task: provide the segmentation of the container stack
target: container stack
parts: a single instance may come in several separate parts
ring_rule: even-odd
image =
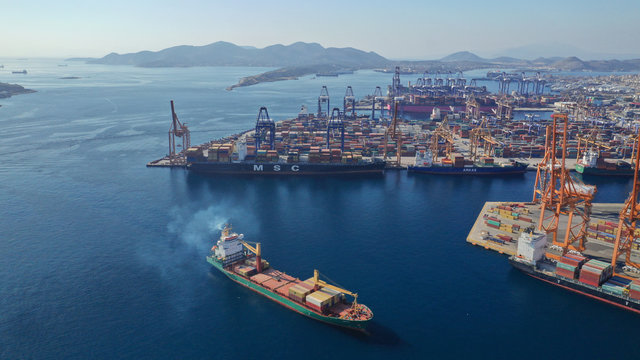
[[[311,308],[319,312],[324,312],[328,307],[332,305],[333,296],[327,292],[321,291],[317,291],[305,296],[307,297],[305,299],[307,305]]]
[[[494,158],[490,157],[484,157],[480,159],[480,163],[485,166],[490,166],[494,164]]]
[[[230,162],[231,155],[233,151],[233,145],[229,143],[228,144],[224,144],[219,147],[217,152],[218,162]]]
[[[452,156],[453,166],[456,167],[464,167],[465,163],[465,161],[464,156],[459,155],[455,154],[454,156],[452,153],[451,158]]]
[[[259,162],[267,162],[267,150],[264,150],[260,149],[256,151],[256,161]]]
[[[577,279],[581,266],[586,262],[586,258],[582,256],[570,254],[566,254],[560,258],[557,262],[556,267],[556,275],[571,279]]]
[[[245,264],[251,267],[256,267],[256,258],[255,257],[245,260]],[[264,270],[268,269],[270,265],[269,264],[267,260],[261,259],[261,261],[262,269]]]
[[[330,295],[331,297],[331,305],[342,302],[344,299],[344,294],[340,292],[339,291],[324,287],[320,291],[324,292]]]
[[[640,279],[638,279],[632,281],[629,286],[629,297],[633,298],[634,299],[640,300]]]
[[[279,156],[277,150],[267,150],[267,161],[270,162],[277,162],[279,158]]]
[[[631,283],[631,280],[616,276],[613,276],[607,281],[602,285],[602,289],[613,293],[617,295],[622,296],[629,292],[629,287]]]
[[[287,155],[287,162],[290,163],[295,163],[299,162],[299,151],[296,149],[292,150],[290,150]]]
[[[209,147],[208,152],[207,160],[211,162],[217,162],[218,160],[218,151],[221,146],[221,144],[213,144]]]
[[[305,300],[306,296],[312,292],[314,287],[310,287],[308,284],[304,283],[299,283],[289,288],[289,297],[292,299],[301,303]]]
[[[597,260],[591,259],[584,264],[580,270],[580,274],[579,281],[586,284],[597,287],[607,281],[612,275],[613,269],[611,265],[607,263]]]
[[[191,147],[186,150],[186,154],[187,160],[188,162],[192,162],[203,161],[204,159],[203,152],[202,148],[198,147]]]
[[[236,267],[235,271],[240,274],[246,277],[249,277],[255,274],[257,272],[256,271],[255,267],[253,267],[245,265],[240,265]]]

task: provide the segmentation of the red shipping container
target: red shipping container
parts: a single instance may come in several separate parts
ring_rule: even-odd
[[[579,261],[576,260],[571,258],[563,257],[559,259],[559,262],[570,265],[576,267],[579,265]]]
[[[318,312],[322,312],[322,308],[321,307],[316,305],[309,302],[307,302],[306,305],[310,307],[312,309]]]

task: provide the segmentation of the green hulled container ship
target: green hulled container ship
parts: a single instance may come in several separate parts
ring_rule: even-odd
[[[232,280],[298,313],[319,321],[342,327],[360,330],[364,330],[369,322],[373,317],[372,311],[366,306],[357,302],[357,294],[330,284],[320,279],[318,271],[314,271],[314,276],[304,281],[272,268],[268,262],[262,259],[260,243],[252,244],[244,240],[243,234],[232,233],[230,226],[226,226],[211,253],[207,258],[208,262]],[[348,301],[346,296],[350,296],[354,300]]]
[[[634,166],[626,161],[620,160],[613,162],[608,162],[599,156],[598,152],[589,149],[580,160],[576,164],[575,171],[583,175],[608,176],[615,176],[632,177],[634,174]]]

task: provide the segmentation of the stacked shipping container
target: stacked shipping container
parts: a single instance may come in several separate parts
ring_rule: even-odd
[[[579,281],[585,284],[591,285],[597,287],[601,285],[611,277],[613,270],[612,266],[610,264],[594,259],[585,262],[580,271]]]

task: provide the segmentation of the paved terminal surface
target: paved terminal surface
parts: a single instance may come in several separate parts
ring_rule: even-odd
[[[528,227],[538,228],[540,216],[540,206],[529,203],[499,202],[486,202],[467,238],[467,242],[507,255],[512,255],[516,253],[518,236]],[[611,234],[589,229],[584,254],[589,257],[598,258],[604,261],[611,261],[616,229]],[[607,228],[616,228],[619,220],[619,212],[624,204],[618,203],[597,203],[593,205],[590,225],[595,226],[600,225]],[[561,216],[559,220],[558,240],[564,239],[567,230],[568,216]],[[640,261],[639,250],[632,250],[632,261]],[[574,216],[573,225],[577,224],[579,217]],[[551,253],[558,253],[548,246],[547,251]],[[510,212],[499,207],[512,207]],[[545,219],[553,213],[547,210]],[[553,239],[549,238],[548,243]]]

